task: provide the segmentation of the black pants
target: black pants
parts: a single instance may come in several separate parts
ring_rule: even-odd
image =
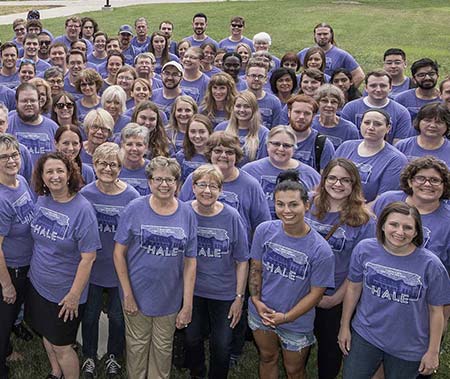
[[[8,304],[4,302],[2,296],[0,299],[0,379],[7,378],[6,358],[12,351],[10,344],[10,337],[14,323],[17,317],[25,298],[25,296],[29,282],[27,276],[28,266],[18,271],[8,268],[12,283],[15,288],[17,296],[14,304]]]
[[[337,337],[339,332],[341,315],[342,315],[342,304],[340,304],[330,309],[316,308],[316,315],[314,325],[314,332],[318,342],[318,354],[317,358],[318,366],[319,379],[332,379],[336,378],[340,370],[342,359],[342,353],[337,342]]]

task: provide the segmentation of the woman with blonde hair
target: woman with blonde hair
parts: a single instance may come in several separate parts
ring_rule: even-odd
[[[248,162],[260,159],[267,156],[266,140],[269,130],[261,124],[261,118],[256,97],[251,91],[245,91],[238,94],[235,99],[233,110],[229,121],[225,121],[220,123],[216,126],[215,131],[219,131],[224,130],[239,137],[244,153],[244,158],[240,163],[241,166]]]
[[[200,112],[208,117],[211,121],[214,127],[225,120],[229,120],[233,110],[234,105],[234,101],[238,93],[233,79],[228,73],[219,73],[212,76],[208,86],[206,94],[200,107]]]
[[[34,84],[38,90],[39,102],[40,107],[42,115],[47,116],[45,117],[52,118],[50,113],[52,109],[52,99],[51,88],[49,84],[45,80],[41,78],[34,78],[30,79],[29,83]]]
[[[169,123],[166,127],[166,132],[169,139],[176,151],[181,150],[184,138],[190,118],[195,114],[198,113],[198,105],[192,97],[185,95],[181,95],[177,97],[172,105],[169,121]]]

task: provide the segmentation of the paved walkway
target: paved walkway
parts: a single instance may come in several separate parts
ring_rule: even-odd
[[[30,1],[1,1],[0,6],[30,6],[59,5],[60,7],[42,10],[40,10],[41,19],[46,19],[67,16],[85,12],[102,10],[107,0],[40,0]],[[135,5],[162,3],[187,3],[211,1],[217,2],[226,1],[224,0],[108,0],[112,8],[123,7]],[[27,12],[21,13],[0,16],[0,24],[3,25],[12,24],[12,21],[17,18],[26,18]]]

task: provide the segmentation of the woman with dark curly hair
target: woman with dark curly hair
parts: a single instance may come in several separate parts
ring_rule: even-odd
[[[297,87],[297,78],[294,71],[289,68],[281,67],[281,68],[274,70],[270,78],[270,84],[272,92],[275,95],[279,98],[282,104],[285,104],[291,95],[293,94]]]

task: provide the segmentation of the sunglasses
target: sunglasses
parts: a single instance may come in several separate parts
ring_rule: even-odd
[[[66,107],[68,109],[73,109],[74,107],[74,103],[56,103],[56,108],[60,109],[64,109]]]

